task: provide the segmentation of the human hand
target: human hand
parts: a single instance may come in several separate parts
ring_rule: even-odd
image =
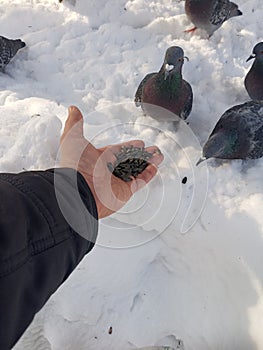
[[[96,202],[99,218],[106,217],[120,209],[131,197],[134,193],[144,186],[156,175],[158,166],[163,160],[163,156],[156,146],[147,147],[146,150],[154,155],[147,161],[150,163],[145,170],[130,182],[125,182],[112,174],[107,167],[108,162],[114,163],[116,159],[115,153],[119,152],[122,146],[144,147],[144,142],[139,140],[135,140],[115,145],[111,145],[98,149],[93,146],[83,135],[83,117],[79,109],[74,105],[69,108],[69,113],[60,142],[60,166],[73,168],[80,172],[83,176],[88,184]]]

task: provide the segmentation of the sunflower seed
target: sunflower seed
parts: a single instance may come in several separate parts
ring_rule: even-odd
[[[145,170],[145,168],[149,165],[148,160],[152,157],[152,153],[147,152],[144,148],[137,147],[131,146],[127,147],[123,145],[119,153],[115,154],[116,160],[114,164],[108,162],[108,169],[117,177],[121,179],[126,182],[132,181],[132,178],[136,177]]]

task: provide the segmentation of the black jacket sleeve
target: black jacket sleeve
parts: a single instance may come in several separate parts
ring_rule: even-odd
[[[48,299],[71,273],[81,260],[93,247],[96,239],[98,227],[97,208],[92,194],[83,177],[73,169],[53,169],[45,171],[27,172],[17,174],[0,174],[0,312],[0,350],[11,349],[31,322],[36,312],[38,312]]]

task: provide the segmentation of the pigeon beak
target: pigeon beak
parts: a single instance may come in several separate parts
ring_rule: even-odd
[[[165,75],[164,79],[166,80],[170,73],[174,68],[174,65],[172,65],[166,64],[165,67]]]
[[[250,55],[248,59],[245,61],[247,62],[252,59],[256,57],[256,56],[257,55],[253,54],[251,55]]]
[[[189,63],[189,58],[186,56],[182,57],[187,60]]]
[[[201,162],[202,162],[206,160],[208,158],[202,157],[201,157],[196,164],[197,167]]]

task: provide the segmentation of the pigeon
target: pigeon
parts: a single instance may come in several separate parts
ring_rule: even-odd
[[[166,120],[178,122],[179,118],[185,120],[189,115],[192,109],[193,95],[191,85],[182,78],[182,67],[185,59],[189,59],[184,56],[184,52],[181,47],[174,46],[167,48],[163,64],[159,72],[151,73],[147,74],[141,82],[136,92],[134,102],[137,107],[141,106],[145,114],[147,114],[156,119],[164,121]],[[155,106],[163,107],[171,113],[165,113]]]
[[[189,19],[196,27],[185,31],[188,32],[194,32],[198,28],[205,30],[208,33],[209,37],[227,20],[232,17],[239,16],[243,13],[238,9],[238,5],[228,0],[185,0],[185,10],[186,14]]]
[[[255,47],[254,46],[253,53],[247,60],[248,61],[254,58],[255,59],[252,66],[250,70],[247,74],[244,81],[245,85],[245,87],[249,95],[252,100],[263,100],[263,42],[259,42]]]
[[[250,101],[239,105],[237,105],[227,110],[220,118],[208,139],[203,148],[203,155],[197,163],[197,165],[203,161],[210,158],[231,159],[255,159],[263,157],[263,101]]]
[[[6,66],[10,61],[16,54],[18,50],[26,46],[24,42],[19,39],[14,40],[6,38],[2,36],[0,36],[0,69],[3,73],[4,71]]]

